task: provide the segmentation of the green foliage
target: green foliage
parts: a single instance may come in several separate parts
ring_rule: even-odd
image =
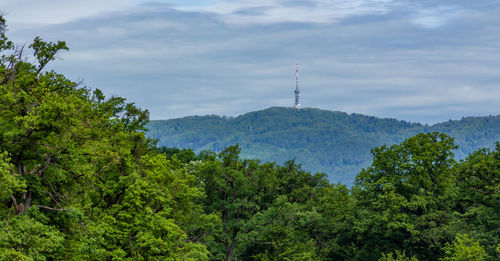
[[[361,115],[307,108],[298,110],[291,108],[275,108],[252,112],[233,118],[213,116],[196,116],[177,119],[153,121],[148,124],[148,136],[159,140],[159,145],[180,148],[190,148],[197,152],[208,150],[218,152],[233,144],[240,144],[242,158],[272,161],[282,164],[294,157],[307,171],[327,173],[330,181],[339,182],[350,185],[353,181],[356,173],[369,166],[371,162],[370,149],[386,144],[391,145],[422,132],[442,132],[454,137],[459,147],[455,152],[456,159],[461,159],[478,148],[493,148],[496,141],[500,140],[500,116],[478,117],[463,118],[459,121],[451,121],[430,126],[389,119],[382,119]]]
[[[254,174],[255,163],[251,162],[243,162],[238,159],[239,150],[239,146],[228,147],[228,148],[219,154],[220,160],[210,161],[203,164],[196,175],[200,181],[204,186],[206,197],[204,205],[206,213],[218,213],[222,220],[222,225],[223,231],[217,236],[216,240],[219,244],[213,246],[212,252],[215,258],[224,258],[229,261],[232,258],[241,229],[249,218],[259,210],[256,200],[258,193],[259,176]]]
[[[457,202],[455,208],[455,225],[460,233],[465,233],[479,240],[484,245],[487,252],[490,256],[494,256],[496,247],[500,242],[500,202],[500,143],[497,143],[496,151],[491,151],[484,149],[476,151],[467,157],[455,170],[457,174],[456,183],[457,192],[455,197]]]
[[[175,154],[176,159],[180,161],[185,164],[198,159],[198,158],[195,153],[192,149],[190,149],[168,148],[163,146],[164,147],[157,148],[157,152],[165,155],[167,159],[172,159]]]
[[[18,216],[14,216],[0,222],[0,250],[1,256],[5,255],[7,260],[52,260],[61,255],[64,237],[56,228],[41,223],[26,215],[20,215]]]
[[[320,187],[328,185],[323,175],[311,175],[303,170],[291,160],[285,166],[277,166],[271,163],[262,164],[252,160],[243,160],[239,158],[240,147],[236,146],[231,146],[218,154],[217,158],[210,158],[198,165],[197,169],[193,170],[199,181],[203,185],[206,195],[204,203],[206,213],[215,213],[219,215],[221,220],[221,230],[214,236],[214,242],[209,243],[212,259],[265,260],[306,260],[317,259],[319,249],[311,234],[315,224],[320,218],[320,214],[315,211],[311,211],[306,203],[311,201]]]
[[[169,162],[161,155],[145,155],[138,163],[139,172],[123,177],[118,177],[114,182],[110,180],[101,188],[108,190],[107,195],[122,195],[118,198],[102,199],[92,202],[93,205],[104,204],[100,207],[90,209],[94,211],[88,214],[94,221],[87,225],[90,240],[84,246],[85,251],[92,250],[81,254],[88,258],[111,258],[115,255],[141,260],[152,258],[169,258],[187,260],[208,260],[208,252],[205,246],[188,241],[188,236],[180,225],[186,225],[204,218],[200,206],[193,202],[203,195],[201,190],[193,186],[194,178],[181,169],[172,169]],[[106,253],[95,249],[115,249],[115,253]],[[98,242],[94,240],[100,238]]]
[[[84,88],[53,71],[44,71],[46,64],[55,59],[58,52],[67,48],[64,42],[48,43],[37,37],[31,45],[37,64],[30,64],[20,49],[15,51],[5,35],[5,21],[0,17],[0,190],[0,259],[5,260],[418,260],[497,260],[500,253],[500,142],[495,150],[480,149],[458,163],[453,159],[456,148],[451,137],[441,133],[418,134],[397,145],[379,147],[372,150],[373,163],[359,173],[352,189],[340,184],[330,184],[323,173],[312,174],[302,169],[300,155],[324,154],[308,163],[329,168],[344,163],[353,167],[368,162],[360,150],[379,143],[391,143],[422,127],[428,132],[432,127],[370,117],[307,109],[298,111],[276,108],[231,119],[215,117],[186,118],[194,127],[189,136],[170,136],[174,142],[190,142],[203,149],[212,149],[220,152],[186,149],[159,147],[144,134],[149,114],[120,97],[106,98],[101,91]],[[265,150],[270,143],[276,153],[291,152],[279,164],[246,159],[244,151],[274,156]],[[240,145],[224,147],[235,142],[232,129],[249,138]],[[183,120],[175,120],[169,132],[183,131]],[[487,135],[480,138],[480,142],[489,141],[499,133],[486,128]],[[449,122],[438,127],[452,130],[454,123]],[[478,124],[477,120],[468,117],[464,122]],[[495,127],[495,116],[486,120]],[[196,136],[200,128],[204,131],[199,140]],[[302,144],[313,144],[305,150]]]
[[[313,210],[308,209],[306,205],[290,202],[286,196],[280,196],[275,200],[274,204],[264,211],[254,215],[247,225],[249,231],[243,240],[246,256],[250,256],[252,260],[318,260],[318,247],[308,233],[315,225],[320,218],[320,214]]]
[[[204,214],[200,202],[204,196],[203,190],[196,185],[195,177],[187,173],[184,164],[173,157],[169,160],[153,149],[151,141],[146,138],[143,131],[148,119],[148,113],[119,97],[105,98],[99,90],[92,91],[81,87],[58,73],[42,71],[47,63],[55,59],[59,50],[68,50],[64,42],[48,43],[37,37],[31,45],[38,65],[31,64],[21,55],[12,55],[0,65],[0,147],[0,251],[3,257],[16,260],[207,260],[209,253],[206,247],[193,237],[201,232],[186,230],[198,228],[209,234],[210,223],[203,226],[197,225],[199,221],[215,223],[214,214]]]
[[[485,251],[483,247],[479,243],[479,242],[471,238],[466,234],[458,234],[453,244],[449,244],[444,248],[445,252],[445,257],[439,260],[446,261],[479,261],[486,260],[487,256]]]
[[[353,231],[355,216],[355,201],[346,186],[338,184],[339,185],[324,186],[318,189],[315,194],[308,203],[310,209],[313,209],[320,214],[320,218],[315,223],[310,232],[318,243],[319,256],[324,260],[352,260],[357,250],[354,244],[357,234]]]
[[[400,145],[394,145],[389,148],[384,146],[373,150],[374,158],[372,166],[359,173],[356,179],[357,188],[353,191],[357,199],[360,219],[357,220],[356,229],[363,235],[364,239],[370,241],[365,250],[359,252],[372,256],[393,249],[406,250],[421,259],[436,259],[440,254],[441,249],[451,236],[446,226],[450,218],[449,192],[452,185],[451,169],[454,163],[452,151],[456,147],[453,143],[453,139],[443,134],[434,133],[430,134],[420,134],[407,140]]]
[[[9,163],[10,159],[7,156],[7,152],[0,154],[0,200],[4,200],[9,199],[11,194],[18,193],[22,193],[26,188],[26,184],[23,179],[21,179],[19,175],[11,173],[12,167]]]
[[[383,253],[382,256],[378,261],[417,261],[419,260],[414,257],[407,257],[405,251],[401,252],[401,251],[396,250],[393,256],[393,253],[389,253],[387,254]]]
[[[56,58],[55,55],[61,50],[69,50],[64,41],[60,41],[56,43],[49,43],[42,41],[41,37],[36,37],[33,42],[29,47],[33,49],[35,57],[38,62],[38,66],[37,73],[39,73],[48,63]]]
[[[3,260],[10,261],[21,261],[34,260],[32,259],[27,257],[20,252],[15,250],[16,249],[0,249],[0,256],[1,256]]]

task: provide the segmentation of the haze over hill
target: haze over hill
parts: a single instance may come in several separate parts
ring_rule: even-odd
[[[158,140],[158,145],[167,147],[190,148],[197,152],[204,150],[219,151],[230,145],[238,143],[242,150],[242,156],[246,158],[257,158],[264,161],[275,161],[279,163],[295,158],[297,162],[302,164],[304,169],[314,172],[325,172],[331,181],[351,184],[357,172],[371,163],[370,150],[377,146],[402,142],[404,139],[422,132],[441,132],[451,135],[460,147],[455,153],[457,159],[461,159],[471,152],[484,147],[493,148],[496,141],[500,141],[500,115],[484,117],[467,117],[457,121],[449,121],[432,125],[426,125],[391,119],[384,119],[358,114],[348,114],[343,112],[306,108],[298,110],[292,108],[274,107],[259,111],[251,112],[234,118],[211,115],[207,116],[193,116],[168,120],[156,120],[149,123],[149,136]]]

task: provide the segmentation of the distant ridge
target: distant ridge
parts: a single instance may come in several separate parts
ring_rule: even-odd
[[[304,169],[314,172],[325,172],[331,181],[351,184],[357,172],[371,163],[370,150],[377,146],[394,144],[419,133],[439,131],[451,135],[460,147],[455,154],[458,159],[480,148],[493,148],[495,143],[500,140],[500,115],[484,117],[467,117],[457,121],[449,121],[432,125],[426,125],[393,119],[385,119],[369,116],[309,108],[298,109],[279,107],[273,107],[263,110],[250,112],[237,117],[203,116],[192,116],[176,119],[151,121],[148,125],[148,136],[158,140],[159,145],[168,147],[191,148],[197,152],[204,150],[219,151],[230,145],[239,143],[242,150],[242,158],[257,158],[263,161],[275,161],[279,163],[292,159],[302,164]]]

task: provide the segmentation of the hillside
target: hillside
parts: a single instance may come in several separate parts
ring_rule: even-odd
[[[306,170],[327,173],[331,181],[348,184],[352,182],[356,173],[371,162],[370,151],[373,147],[401,142],[405,139],[418,133],[438,131],[446,133],[454,137],[456,143],[461,146],[455,153],[459,159],[479,148],[485,147],[493,148],[495,141],[500,141],[500,116],[478,117],[470,117],[457,121],[450,121],[430,126],[391,119],[384,119],[362,115],[308,108],[297,110],[290,108],[275,107],[248,113],[237,117],[201,116],[194,116],[176,119],[151,121],[148,125],[150,137],[157,139],[160,146],[184,148],[191,148],[197,152],[204,150],[219,151],[230,145],[239,143],[242,150],[242,156],[246,158],[256,158],[266,161],[275,161],[279,163],[295,158]]]

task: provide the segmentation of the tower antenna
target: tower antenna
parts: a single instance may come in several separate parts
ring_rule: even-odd
[[[295,98],[295,103],[294,108],[296,109],[300,109],[301,103],[300,105],[299,99],[300,95],[299,84],[299,78],[298,69],[299,65],[297,63],[296,65],[296,81]]]

